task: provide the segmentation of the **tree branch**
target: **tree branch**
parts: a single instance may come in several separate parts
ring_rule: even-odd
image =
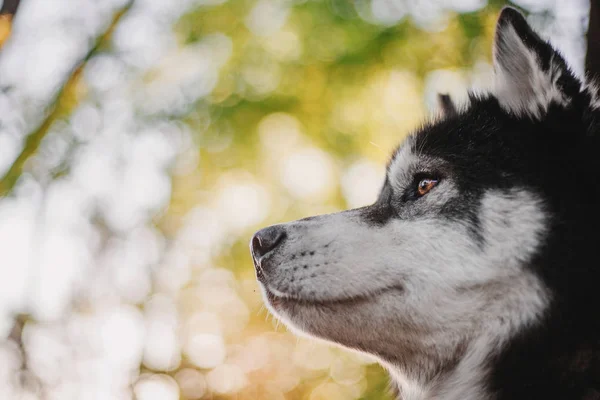
[[[110,25],[104,33],[97,38],[95,44],[79,62],[75,66],[54,98],[47,116],[37,128],[27,136],[22,150],[9,169],[0,180],[0,197],[5,197],[11,193],[22,173],[26,163],[37,151],[43,139],[46,135],[54,122],[65,115],[66,110],[70,111],[73,108],[72,103],[73,95],[80,80],[81,72],[90,59],[108,42],[116,26],[121,19],[131,7],[134,0],[131,0],[128,5],[115,14]]]
[[[590,0],[590,15],[587,36],[587,46],[585,64],[585,70],[590,78],[600,82],[600,0]]]

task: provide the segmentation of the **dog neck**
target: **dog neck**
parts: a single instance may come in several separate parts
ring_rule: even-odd
[[[411,371],[395,365],[385,364],[394,382],[397,399],[402,400],[462,400],[466,399],[479,400],[488,399],[485,389],[485,382],[489,374],[489,359],[496,347],[495,339],[483,336],[456,351],[455,358],[436,366],[436,361],[432,359],[427,362],[431,368],[426,372]]]
[[[407,368],[389,363],[383,363],[387,368],[393,381],[397,400],[522,400],[536,398],[582,400],[600,400],[600,341],[593,338],[589,340],[570,339],[577,335],[571,328],[562,329],[556,326],[541,326],[509,342],[499,343],[496,337],[485,335],[470,342],[462,352],[460,358],[449,366],[433,368],[427,373],[416,373]]]
[[[412,347],[406,346],[398,349],[398,355],[395,360],[389,357],[384,364],[388,369],[397,387],[399,399],[406,400],[489,400],[488,384],[497,356],[510,346],[511,341],[529,326],[536,324],[547,304],[543,286],[537,279],[525,273],[518,276],[511,276],[486,286],[486,295],[492,298],[502,298],[502,302],[470,303],[470,297],[458,297],[457,301],[449,297],[443,299],[446,303],[450,302],[457,313],[448,319],[428,325],[429,332],[419,332],[407,338]],[[432,311],[442,307],[434,304],[428,306]]]

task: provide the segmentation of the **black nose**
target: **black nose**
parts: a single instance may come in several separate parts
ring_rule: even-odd
[[[284,228],[277,226],[268,227],[256,232],[251,241],[251,250],[254,257],[258,259],[274,249],[285,239],[286,235]]]

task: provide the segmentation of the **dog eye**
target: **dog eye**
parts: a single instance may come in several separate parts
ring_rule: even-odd
[[[438,184],[438,180],[437,179],[429,178],[424,178],[419,181],[417,187],[417,192],[418,196],[423,196],[426,194]]]

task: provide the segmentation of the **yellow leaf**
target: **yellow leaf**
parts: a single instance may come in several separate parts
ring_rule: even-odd
[[[6,40],[10,35],[11,31],[12,19],[12,15],[8,15],[6,14],[4,15],[0,15],[0,47],[3,46],[3,45]]]

